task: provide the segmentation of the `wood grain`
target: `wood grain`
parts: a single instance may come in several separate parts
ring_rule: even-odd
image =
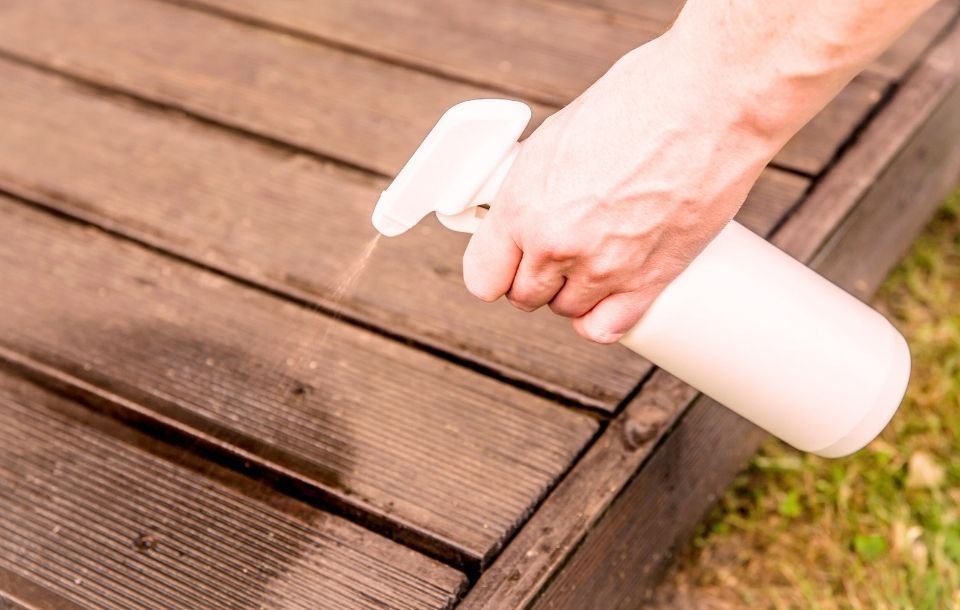
[[[472,589],[457,610],[510,609],[528,608],[549,585],[571,557],[575,557],[588,532],[598,523],[630,479],[650,457],[657,443],[698,393],[663,370],[656,370],[638,395],[609,425],[584,456],[563,480]],[[655,485],[644,489],[647,496],[668,498],[672,495]],[[663,527],[662,522],[648,520],[650,527]],[[583,608],[605,608],[592,602]]]
[[[947,31],[960,13],[960,0],[940,0],[914,23],[908,31],[867,68],[870,73],[892,81],[901,81],[918,61],[933,45],[943,33]]]
[[[82,5],[68,0],[34,0],[0,5],[0,51],[109,88],[117,89],[388,176],[396,173],[446,107],[465,99],[503,95],[504,87],[479,87],[377,60],[281,32],[267,30],[182,7],[149,0],[90,0]],[[613,51],[602,51],[608,41],[637,38],[637,32],[607,31],[617,19],[596,19],[595,11],[549,9],[551,4],[499,0],[479,11],[471,4],[426,2],[439,21],[419,18],[409,3],[310,4],[280,13],[302,25],[331,19],[339,33],[372,23],[381,35],[357,34],[369,45],[380,39],[403,39],[408,50],[430,49],[430,62],[441,64],[464,50],[474,59],[460,66],[462,73],[481,73],[505,49],[536,47],[531,59],[513,58],[511,65],[531,62],[522,71],[539,74],[541,79],[574,79],[549,107],[535,104],[534,124],[579,93],[622,54],[624,43],[617,42]],[[782,166],[811,174],[818,174],[883,92],[875,79],[867,78],[839,96],[774,161]],[[402,10],[391,22],[362,11]],[[511,28],[536,32],[539,38],[528,43]],[[508,32],[485,36],[480,28],[496,26]],[[562,36],[550,28],[558,18],[564,23]],[[564,51],[540,50],[544,39]],[[255,3],[263,11],[287,4]],[[493,19],[476,17],[499,11],[505,14]],[[442,43],[448,33],[458,36],[455,42]],[[457,28],[442,21],[460,19]]]
[[[212,120],[287,142],[301,148],[383,174],[395,174],[443,112],[458,101],[500,95],[494,91],[447,81],[438,77],[190,10],[149,0],[91,0],[83,5],[66,0],[0,3],[0,50],[74,74],[87,80],[187,110]]]
[[[622,55],[661,34],[665,27],[656,20],[626,16],[616,17],[554,1],[484,0],[481,5],[475,2],[439,2],[435,0],[407,0],[400,2],[277,0],[265,3],[254,0],[187,0],[178,4],[212,9],[229,16],[307,36],[328,43],[483,86],[491,86],[554,106],[564,106],[604,73]]]
[[[431,219],[406,236],[380,242],[363,274],[348,293],[337,295],[338,285],[348,267],[374,235],[368,216],[385,182],[258,143],[168,113],[154,112],[77,86],[66,80],[0,60],[0,114],[10,117],[0,142],[0,188],[20,195],[272,289],[294,296],[480,365],[494,373],[586,405],[612,411],[650,368],[646,361],[621,347],[605,348],[577,340],[567,322],[545,311],[526,316],[503,302],[490,306],[473,299],[462,286],[460,263],[466,237],[446,231]],[[738,218],[753,229],[763,231],[797,202],[809,183],[803,178],[767,169]]]
[[[469,2],[442,2],[419,0],[396,3],[354,2],[350,0],[317,3],[306,0],[283,0],[263,3],[256,0],[187,0],[188,5],[213,7],[227,14],[370,53],[424,69],[428,69],[559,106],[567,104],[603,74],[623,54],[664,31],[672,20],[660,21],[657,15],[679,10],[676,1],[634,2],[636,15],[643,19],[615,18],[600,10],[572,10],[570,3],[499,0],[484,3],[482,11]],[[853,81],[833,102],[788,143],[775,159],[775,164],[812,175],[819,173],[879,100],[887,84],[884,79],[866,75]],[[915,43],[894,56],[901,65],[915,50]]]
[[[897,171],[885,171],[863,196],[862,200],[832,236],[829,246],[815,258],[813,263],[824,276],[834,282],[845,286],[859,298],[866,300],[908,250],[914,236],[919,233],[942,202],[955,191],[960,181],[960,86],[955,86],[950,96],[943,100],[928,121],[899,152],[891,164]],[[853,260],[842,253],[850,251],[861,252],[862,256]],[[888,230],[894,226],[899,227],[897,231]],[[960,45],[955,48],[960,55]]]
[[[865,72],[889,81],[900,81],[942,32],[946,30],[952,21],[960,12],[960,0],[941,0],[914,23],[892,46],[866,68]],[[595,7],[609,13],[626,15],[659,24],[664,28],[671,24],[684,4],[683,0],[647,0],[640,2],[633,0],[562,0],[575,5]],[[201,0],[205,2],[216,2],[222,4],[230,4],[235,1],[248,2],[253,0]]]
[[[251,481],[191,457],[168,459],[178,451],[91,413],[81,407],[0,370],[0,489],[0,587],[30,606],[52,608],[316,608],[449,608],[466,582],[464,575],[330,514],[296,502]]]
[[[593,529],[576,554],[529,608],[540,610],[594,608],[621,610],[640,608],[652,585],[656,583],[663,565],[669,560],[676,540],[688,537],[757,448],[766,434],[718,403],[702,396],[684,410],[681,422],[653,452],[638,474],[607,509],[601,522]]]
[[[743,462],[755,450],[763,434],[735,414],[701,396],[689,406],[696,392],[659,370],[638,395],[608,427],[469,593],[459,608],[636,608],[646,588],[655,584],[675,544],[684,540]],[[829,215],[835,224],[810,224],[806,202],[778,231],[772,241],[801,260],[810,261],[844,287],[864,296],[876,289],[891,261],[919,230],[958,173],[955,142],[960,138],[957,59],[958,30],[954,30],[926,59],[838,164],[828,173],[810,198],[827,215],[829,202],[846,213]],[[848,185],[842,197],[821,198],[820,187],[833,189],[834,181]],[[853,168],[883,168],[861,181]],[[912,205],[904,206],[904,193],[917,193]],[[864,271],[873,262],[878,271]]]
[[[597,428],[592,419],[397,343],[327,318],[307,309],[85,227],[4,199],[0,204],[0,275],[5,289],[0,293],[0,346],[144,406],[147,411],[250,454],[265,467],[314,489],[322,500],[449,561],[472,568],[489,559],[574,458]]]
[[[812,257],[815,245],[811,244],[807,236],[833,230],[858,203],[865,192],[886,172],[898,153],[927,122],[930,116],[948,96],[955,86],[960,63],[960,34],[955,26],[949,34],[927,57],[880,115],[866,127],[858,140],[824,179],[818,182],[808,198],[779,237],[781,246],[803,260]]]

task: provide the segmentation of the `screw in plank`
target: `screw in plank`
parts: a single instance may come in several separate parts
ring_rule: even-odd
[[[637,449],[645,443],[654,438],[660,429],[660,425],[647,422],[641,422],[631,418],[625,421],[622,430],[623,441],[627,449],[632,451]]]

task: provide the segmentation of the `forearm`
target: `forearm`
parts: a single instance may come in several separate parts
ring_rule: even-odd
[[[631,328],[660,293],[735,215],[760,173],[780,148],[863,68],[935,0],[809,0],[803,3],[767,0],[690,0],[669,32],[629,53],[572,103],[543,123],[524,143],[481,228],[472,238],[464,259],[464,280],[472,293],[488,301],[505,295],[518,307],[528,311],[547,304],[555,313],[574,318],[574,328],[587,338],[604,343],[615,341]]]
[[[688,0],[676,22],[661,42],[677,60],[674,74],[678,86],[701,92],[700,101],[715,106],[711,111],[729,115],[730,119],[770,143],[772,154],[808,121],[868,63],[892,43],[934,0],[811,0],[804,2],[773,2],[766,0]]]

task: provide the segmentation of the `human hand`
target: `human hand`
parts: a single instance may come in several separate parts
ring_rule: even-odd
[[[472,238],[464,256],[464,280],[469,291],[482,300],[493,301],[504,295],[517,307],[528,312],[546,304],[556,313],[573,319],[573,326],[581,336],[600,343],[613,343],[634,326],[656,297],[733,217],[765,165],[781,144],[749,128],[735,102],[710,90],[712,81],[684,66],[685,58],[675,55],[663,37],[627,55],[574,102],[545,121],[521,146],[521,151],[478,232]]]

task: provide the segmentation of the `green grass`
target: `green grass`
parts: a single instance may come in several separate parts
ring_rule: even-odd
[[[960,608],[960,274],[960,192],[939,213],[877,295],[874,304],[894,321],[910,341],[914,367],[906,401],[882,437],[854,456],[837,461],[802,454],[770,439],[734,484],[704,525],[668,581],[667,589],[693,607],[721,608],[918,609]]]

